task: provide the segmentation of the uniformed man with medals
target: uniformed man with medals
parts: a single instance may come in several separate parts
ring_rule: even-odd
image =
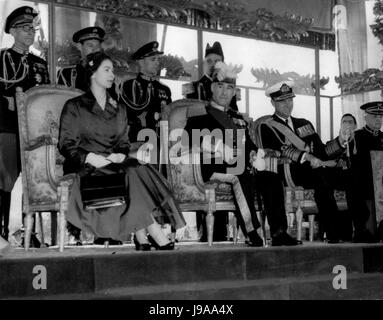
[[[0,218],[0,232],[6,240],[8,237],[8,229],[10,202],[11,191],[18,176],[21,170],[18,131],[18,121],[17,110],[15,100],[16,88],[19,87],[24,91],[36,86],[50,83],[47,64],[44,60],[29,52],[30,46],[34,43],[36,31],[38,27],[38,14],[33,8],[26,6],[15,9],[7,18],[5,24],[5,33],[12,35],[15,41],[12,48],[0,50],[0,165]]]
[[[139,63],[140,71],[136,78],[130,79],[123,83],[120,100],[127,108],[129,125],[130,125],[129,137],[132,142],[137,142],[137,136],[141,129],[149,128],[155,131],[159,137],[159,124],[162,108],[172,102],[170,89],[164,84],[159,81],[158,73],[159,71],[159,57],[164,53],[158,50],[159,45],[157,41],[152,41],[139,48],[131,57]]]
[[[102,51],[102,47],[101,45],[104,40],[105,35],[105,31],[101,28],[97,26],[92,27],[86,27],[74,33],[72,39],[81,53],[81,60],[77,64],[62,68],[58,71],[57,78],[57,83],[68,87],[80,89],[85,92],[89,89],[89,77],[86,73],[85,68],[87,55],[95,52]],[[117,93],[116,95],[115,84],[108,91],[113,99],[117,99]]]
[[[271,116],[265,117],[259,127],[260,140],[263,147],[272,149],[280,152],[284,161],[280,162],[289,163],[289,170],[285,171],[284,163],[278,166],[278,172],[281,177],[286,183],[291,184],[309,189],[314,189],[316,203],[318,208],[321,225],[326,233],[327,239],[329,243],[335,243],[339,242],[339,229],[340,217],[336,201],[334,197],[334,187],[331,182],[330,175],[330,171],[326,167],[335,165],[335,161],[345,150],[345,144],[350,135],[343,131],[338,137],[324,144],[316,132],[314,127],[308,120],[301,118],[296,118],[291,116],[293,108],[293,99],[295,95],[293,91],[293,83],[289,81],[284,81],[271,86],[266,91],[266,96],[271,97],[271,102],[275,109],[275,113]]]
[[[192,99],[196,99],[206,101],[210,101],[212,94],[211,88],[212,80],[212,76],[214,69],[215,64],[220,61],[224,63],[224,54],[220,42],[214,42],[213,46],[207,45],[205,51],[205,56],[203,68],[204,68],[204,75],[197,81],[189,83],[183,85],[183,95],[187,98]],[[240,95],[240,90],[236,89],[236,94],[232,99],[230,106],[232,110],[239,110],[236,102]]]
[[[263,240],[259,237],[257,230],[260,226],[256,213],[254,203],[256,188],[259,188],[264,200],[265,209],[271,230],[272,245],[276,246],[285,245],[296,245],[297,241],[289,236],[286,231],[287,225],[284,204],[284,192],[282,183],[279,177],[274,173],[264,172],[253,175],[253,170],[248,170],[247,166],[251,161],[251,153],[258,149],[250,138],[246,122],[240,112],[230,109],[230,103],[235,93],[237,71],[218,61],[215,66],[211,88],[213,97],[206,108],[206,115],[192,117],[188,119],[185,129],[188,135],[190,145],[198,150],[201,149],[201,168],[203,181],[217,181],[231,184],[234,194],[237,207],[236,215],[244,234],[249,236],[249,246],[263,246]],[[203,134],[202,141],[195,141],[199,144],[194,145],[193,133],[195,129],[207,129],[212,133],[217,130],[222,133],[222,139],[216,137],[210,146],[205,140],[208,135]],[[228,169],[235,167],[241,160],[246,164],[236,173]],[[212,156],[211,163],[205,161]],[[239,134],[242,130],[243,135]]]

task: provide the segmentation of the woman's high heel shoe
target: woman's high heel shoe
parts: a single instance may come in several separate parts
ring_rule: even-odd
[[[151,249],[151,245],[149,243],[145,243],[143,244],[139,243],[136,236],[134,236],[134,242],[136,251],[150,251]]]

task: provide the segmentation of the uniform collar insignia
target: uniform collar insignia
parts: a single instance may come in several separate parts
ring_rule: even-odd
[[[154,81],[158,81],[159,79],[159,77],[157,76],[152,76],[154,77],[147,76],[142,73],[139,73],[139,77],[145,80],[150,82]]]

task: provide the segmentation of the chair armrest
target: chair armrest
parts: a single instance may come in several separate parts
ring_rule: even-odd
[[[43,135],[31,141],[29,145],[24,149],[27,151],[31,151],[41,147],[42,146],[54,145],[55,147],[57,144],[57,142],[52,136],[48,135]]]

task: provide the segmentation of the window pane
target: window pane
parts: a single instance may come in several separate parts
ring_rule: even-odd
[[[187,82],[173,80],[165,79],[162,78],[160,81],[165,84],[170,88],[172,96],[172,101],[178,100],[179,99],[183,99],[182,92],[182,85]]]
[[[341,120],[342,114],[343,116],[342,105],[342,101],[341,97],[337,97],[333,99],[333,112],[334,126],[333,137],[337,137],[339,134]]]
[[[163,51],[165,52],[162,58],[164,62],[163,66],[166,70],[163,71],[162,75],[171,79],[178,79],[188,81],[197,80],[198,76],[198,50],[197,31],[195,30],[185,28],[170,26],[165,26],[165,28],[158,28],[157,41],[162,42],[163,38],[165,39]]]
[[[295,81],[300,93],[305,93],[312,94],[311,81],[315,79],[315,53],[314,49],[281,44],[270,42],[207,32],[203,32],[203,44],[204,50],[208,42],[211,46],[216,40],[221,43],[226,64],[243,65],[243,70],[238,76],[238,84],[243,85],[261,88],[285,79],[291,79]]]
[[[17,0],[15,1],[4,0],[0,0],[0,48],[8,48],[13,46],[14,40],[12,36],[3,32],[7,16],[14,10],[22,6],[29,6],[33,8],[38,12],[39,12],[41,21],[38,32],[36,32],[35,37],[35,41],[33,45],[30,49],[34,54],[47,60],[48,53],[49,47],[49,30],[48,25],[49,21],[48,14],[49,10],[47,4],[40,4],[36,2],[24,1]]]
[[[320,94],[322,95],[331,96],[340,95],[341,93],[338,83],[335,82],[335,77],[339,77],[339,62],[338,53],[333,51],[325,50],[321,50],[319,54],[320,58],[320,75],[321,81],[327,81],[328,79],[328,83],[322,86],[321,85],[321,90]]]
[[[116,66],[117,82],[122,81],[126,78],[133,76],[127,72],[134,73],[138,71],[138,67],[135,61],[130,60],[131,53],[144,44],[157,39],[157,25],[153,23],[144,22],[98,13],[60,7],[55,7],[56,19],[55,18],[56,27],[55,44],[57,68],[73,65],[79,62],[81,58],[81,53],[72,41],[72,37],[75,32],[83,28],[91,26],[101,26],[106,32],[105,40],[102,44],[103,49],[114,59]]]
[[[324,143],[331,139],[330,116],[330,99],[328,98],[321,98],[321,104],[320,108],[321,116],[321,138]]]
[[[253,119],[257,119],[265,115],[272,115],[275,110],[271,103],[270,98],[266,96],[264,90],[257,90],[253,89],[255,90],[250,90],[250,115]],[[297,95],[294,99],[294,107],[292,112],[292,116],[299,118],[304,118],[310,121],[316,129],[316,116],[315,97],[311,96]]]

